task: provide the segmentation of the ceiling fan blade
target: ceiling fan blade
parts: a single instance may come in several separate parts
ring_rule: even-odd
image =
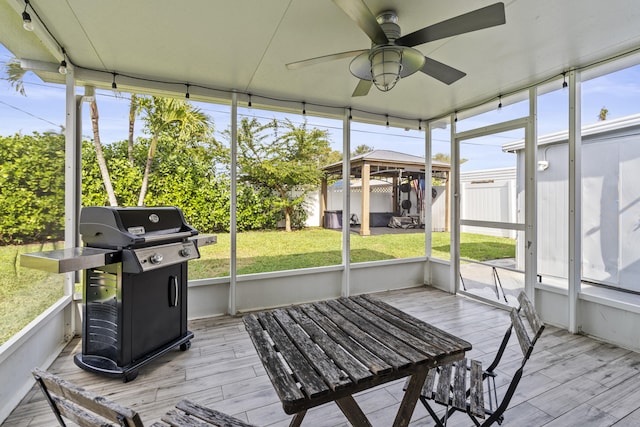
[[[292,70],[298,69],[304,67],[318,64],[324,62],[340,59],[344,58],[353,57],[360,54],[364,52],[368,52],[368,49],[362,49],[360,50],[348,51],[312,58],[305,60],[290,63],[286,64],[287,69]]]
[[[450,85],[465,76],[466,76],[466,73],[449,66],[440,62],[427,57],[425,57],[425,63],[421,70],[424,73],[448,85]]]
[[[505,15],[504,3],[499,2],[492,5],[469,12],[427,27],[401,37],[396,40],[396,44],[410,47],[456,35],[462,34],[499,25],[505,24],[506,20]]]
[[[352,92],[352,97],[362,96],[366,96],[368,93],[372,85],[372,81],[370,80],[360,80],[353,93]]]
[[[389,40],[374,16],[366,5],[363,0],[333,0],[335,4],[347,14],[367,35],[375,44],[385,44],[389,43]]]

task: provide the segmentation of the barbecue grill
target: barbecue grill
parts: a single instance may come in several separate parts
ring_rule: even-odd
[[[82,353],[75,355],[74,362],[81,368],[104,375],[123,378],[125,382],[135,379],[141,367],[175,347],[185,351],[189,348],[193,333],[187,330],[187,262],[200,257],[198,246],[215,243],[215,236],[198,236],[198,231],[187,224],[181,211],[174,207],[84,207],[80,213],[79,230],[85,247],[29,254],[22,259],[22,265],[51,271],[52,259],[58,272],[84,269],[83,324]]]

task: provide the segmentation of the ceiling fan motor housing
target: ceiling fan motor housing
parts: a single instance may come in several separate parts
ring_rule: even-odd
[[[392,45],[394,41],[401,36],[401,30],[398,24],[398,18],[395,11],[385,11],[377,16],[377,21],[380,25]]]

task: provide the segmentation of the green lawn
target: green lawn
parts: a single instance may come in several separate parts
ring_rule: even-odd
[[[287,233],[280,231],[264,231],[239,233],[237,239],[238,256],[237,263],[238,274],[246,274],[341,264],[342,236],[340,232],[319,228],[309,228],[304,230]],[[424,256],[424,236],[421,232],[412,234],[390,234],[363,237],[355,234],[351,234],[351,262],[360,262]],[[201,259],[189,262],[190,279],[226,276],[229,272],[230,238],[228,234],[217,234],[218,244],[201,247]],[[515,241],[511,239],[464,233],[461,237],[461,257],[481,261],[494,259],[515,257]],[[432,233],[432,254],[434,258],[449,259],[449,233]]]
[[[239,233],[237,237],[237,274],[246,274],[341,264],[342,236],[340,232],[319,228],[311,228],[289,233],[281,231],[260,231]],[[41,245],[9,246],[0,247],[0,344],[2,344],[63,295],[63,275],[56,275],[19,267],[19,253],[57,249],[53,244]],[[350,242],[351,248],[351,262],[361,262],[422,256],[424,252],[424,233],[409,234],[390,234],[364,237],[352,234]],[[217,234],[218,244],[201,247],[201,259],[189,262],[189,279],[228,276],[229,270],[230,236],[223,233]],[[461,257],[481,261],[492,259],[515,257],[515,241],[510,239],[463,233],[461,237]],[[434,258],[449,259],[449,233],[432,233],[432,249]]]
[[[31,269],[19,267],[19,254],[25,253],[57,249],[54,244],[13,246],[0,246],[0,345],[25,326],[63,295],[64,280],[63,275],[51,274]]]

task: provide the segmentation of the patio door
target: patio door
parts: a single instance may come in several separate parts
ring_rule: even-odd
[[[457,292],[495,304],[513,306],[517,305],[517,294],[527,286],[532,286],[535,279],[535,150],[530,148],[531,130],[529,117],[454,134],[452,149],[452,159],[456,165],[453,178],[454,192],[452,211],[454,225],[451,236],[452,282],[456,284]]]

